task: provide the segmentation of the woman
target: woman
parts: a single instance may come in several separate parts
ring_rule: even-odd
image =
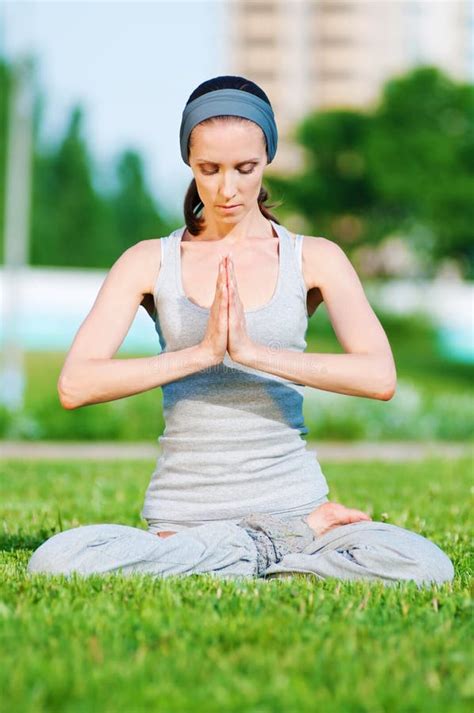
[[[183,112],[180,134],[181,156],[195,174],[184,203],[186,225],[164,238],[143,240],[125,251],[112,267],[67,356],[58,385],[62,405],[68,409],[112,400],[162,386],[166,428],[160,440],[161,450],[141,514],[148,521],[148,531],[118,524],[91,524],[54,534],[33,553],[27,571],[57,573],[146,572],[161,576],[209,572],[221,576],[281,577],[290,572],[309,572],[321,578],[378,579],[388,584],[408,578],[420,583],[452,581],[454,570],[449,557],[435,544],[420,535],[391,524],[372,521],[367,513],[328,500],[328,485],[316,458],[307,451],[302,406],[304,386],[388,401],[395,391],[396,372],[388,340],[345,253],[328,238],[293,236],[264,206],[268,194],[262,186],[264,168],[275,156],[278,134],[271,103],[260,87],[242,77],[226,76],[205,81],[191,94]],[[155,320],[163,352],[152,358],[113,360],[141,303]],[[323,298],[345,355],[304,353],[307,321]]]

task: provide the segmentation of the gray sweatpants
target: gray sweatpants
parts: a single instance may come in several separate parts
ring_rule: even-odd
[[[166,538],[158,537],[152,526],[147,530],[119,524],[90,524],[66,530],[52,536],[36,549],[30,558],[27,569],[29,573],[69,574],[74,571],[84,575],[96,573],[148,573],[155,576],[182,575],[209,573],[219,577],[257,577],[257,550],[254,541],[242,526],[226,520],[222,520],[186,529]],[[435,543],[412,531],[387,523],[372,521],[360,521],[355,523],[339,526],[316,538],[301,551],[287,554],[279,561],[268,566],[262,577],[282,576],[294,572],[310,573],[321,579],[328,578],[378,580],[390,585],[399,580],[413,580],[420,584],[439,583],[453,580],[454,568],[450,559]]]

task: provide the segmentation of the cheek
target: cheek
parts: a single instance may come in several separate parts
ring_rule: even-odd
[[[207,181],[203,181],[199,179],[196,179],[196,185],[201,199],[203,199],[210,194],[211,190],[209,185]]]
[[[204,179],[196,179],[196,183],[200,194],[213,195],[218,189],[218,184],[216,180],[212,180],[208,177]]]
[[[249,192],[255,193],[258,194],[260,190],[262,183],[262,175],[258,175],[249,182],[248,187]]]

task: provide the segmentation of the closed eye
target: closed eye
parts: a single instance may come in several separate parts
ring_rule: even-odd
[[[250,174],[254,171],[255,167],[255,165],[251,167],[250,170],[246,170],[236,169],[242,174]],[[215,171],[203,171],[201,172],[205,175],[212,175],[217,172]]]

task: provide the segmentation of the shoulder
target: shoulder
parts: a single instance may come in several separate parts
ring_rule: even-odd
[[[331,250],[333,252],[342,251],[338,244],[324,237],[318,236],[316,237],[307,235],[303,235],[303,252],[308,253],[308,255],[316,255],[320,253],[325,254],[331,254]],[[292,243],[295,243],[297,235],[301,235],[298,233],[294,233],[286,229],[291,238]]]
[[[321,287],[329,279],[341,270],[347,267],[350,263],[343,249],[335,242],[327,238],[320,236],[313,236],[303,235],[302,258],[304,269],[311,287]]]
[[[303,235],[303,246],[305,251],[313,255],[323,255],[329,257],[337,257],[345,254],[344,250],[335,242],[325,237],[317,236],[318,237]]]
[[[121,264],[123,270],[127,272],[131,277],[140,281],[141,288],[144,294],[153,292],[153,288],[159,273],[161,258],[161,242],[162,238],[150,238],[139,241],[128,248],[122,253],[116,262]]]

